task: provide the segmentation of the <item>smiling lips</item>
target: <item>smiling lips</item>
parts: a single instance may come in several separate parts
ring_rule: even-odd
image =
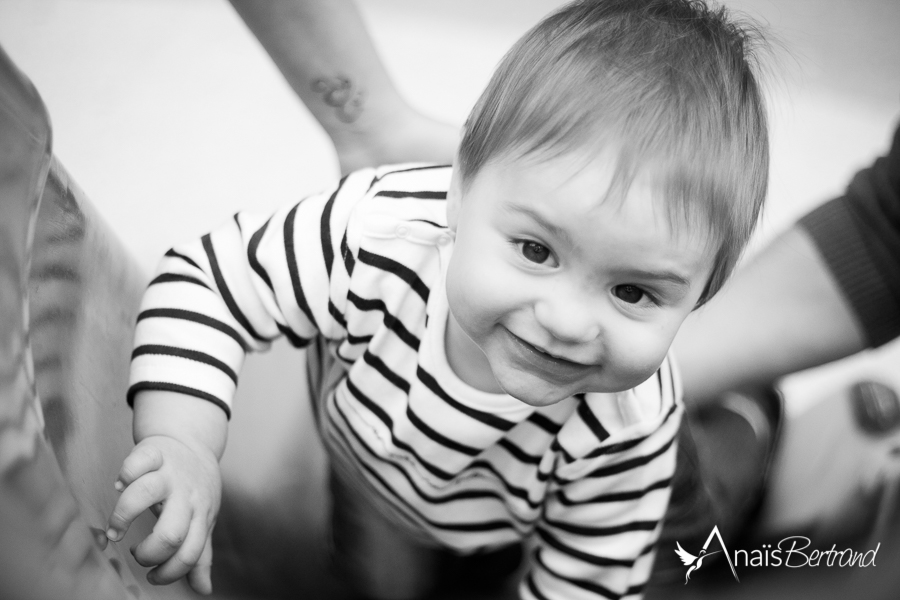
[[[568,380],[583,376],[592,371],[599,368],[599,365],[581,363],[553,355],[539,347],[532,344],[519,337],[507,329],[505,330],[511,343],[509,345],[515,357],[537,375],[554,380]]]

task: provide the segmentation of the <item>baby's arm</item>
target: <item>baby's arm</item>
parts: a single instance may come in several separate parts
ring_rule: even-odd
[[[227,421],[245,352],[263,349],[279,335],[285,335],[294,346],[302,347],[318,335],[334,338],[341,335],[340,310],[344,306],[349,275],[345,267],[353,258],[350,250],[344,251],[346,225],[355,203],[371,186],[375,171],[352,174],[329,191],[283,208],[271,217],[241,213],[210,234],[167,252],[143,299],[137,323],[128,397],[134,399],[134,435],[137,445],[124,462],[117,487],[123,492],[109,523],[110,539],[120,540],[130,524],[144,509],[163,506],[153,533],[136,548],[135,556],[142,565],[155,567],[147,578],[154,583],[169,583],[187,574],[193,589],[209,593],[210,533],[219,508],[221,488],[218,460],[224,449]]]
[[[658,384],[664,408],[658,423],[648,423],[626,436],[612,435],[594,450],[574,460],[561,455],[552,477],[554,490],[547,498],[537,529],[537,545],[531,557],[531,566],[519,587],[522,600],[585,598],[641,598],[651,574],[657,543],[668,504],[677,451],[677,439],[682,409],[673,403],[675,391],[667,359],[660,371],[663,377],[649,380],[642,393],[653,393]],[[589,429],[600,440],[607,434],[601,427],[597,432],[588,419],[583,422],[586,436]],[[671,553],[675,548],[664,548]]]
[[[168,584],[186,575],[191,586],[198,593],[209,594],[212,590],[210,572],[212,558],[211,535],[220,504],[221,484],[218,462],[224,449],[227,429],[226,415],[218,406],[204,400],[174,392],[150,390],[137,394],[134,405],[134,438],[137,445],[125,460],[115,485],[122,492],[109,521],[108,537],[115,541],[121,540],[132,521],[149,508],[160,505],[158,519],[150,535],[134,548],[133,554],[140,565],[153,568],[147,576],[153,584]]]

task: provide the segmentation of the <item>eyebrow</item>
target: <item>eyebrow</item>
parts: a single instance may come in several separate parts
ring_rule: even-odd
[[[574,244],[568,230],[548,221],[538,212],[531,208],[515,204],[505,204],[503,207],[506,212],[523,214],[536,222],[539,226],[547,231],[555,237],[570,245]]]
[[[653,271],[638,269],[627,269],[622,271],[622,275],[631,276],[641,279],[660,280],[669,282],[682,287],[690,287],[690,281],[683,276],[675,272],[666,270],[658,271]]]

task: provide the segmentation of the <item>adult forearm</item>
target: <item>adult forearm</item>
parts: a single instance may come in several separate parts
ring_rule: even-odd
[[[779,237],[739,270],[732,280],[718,296],[688,319],[676,341],[675,346],[687,397],[703,399],[739,386],[764,384],[790,373],[841,358],[862,350],[866,346],[862,329],[808,234],[795,226]]]
[[[230,0],[236,10],[272,58],[290,85],[336,143],[355,129],[368,127],[373,120],[389,117],[391,112],[406,106],[394,87],[379,58],[359,13],[351,0]]]

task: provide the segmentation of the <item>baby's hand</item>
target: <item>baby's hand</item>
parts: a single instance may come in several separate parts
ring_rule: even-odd
[[[193,447],[171,437],[159,435],[143,439],[125,460],[115,485],[122,493],[109,520],[107,535],[113,541],[121,540],[133,520],[150,507],[158,514],[158,519],[150,535],[131,551],[139,564],[153,568],[146,576],[151,584],[169,584],[186,575],[192,588],[200,594],[209,594],[212,590],[210,574],[212,558],[211,534],[221,501],[221,478],[217,459],[213,452],[199,444]]]

